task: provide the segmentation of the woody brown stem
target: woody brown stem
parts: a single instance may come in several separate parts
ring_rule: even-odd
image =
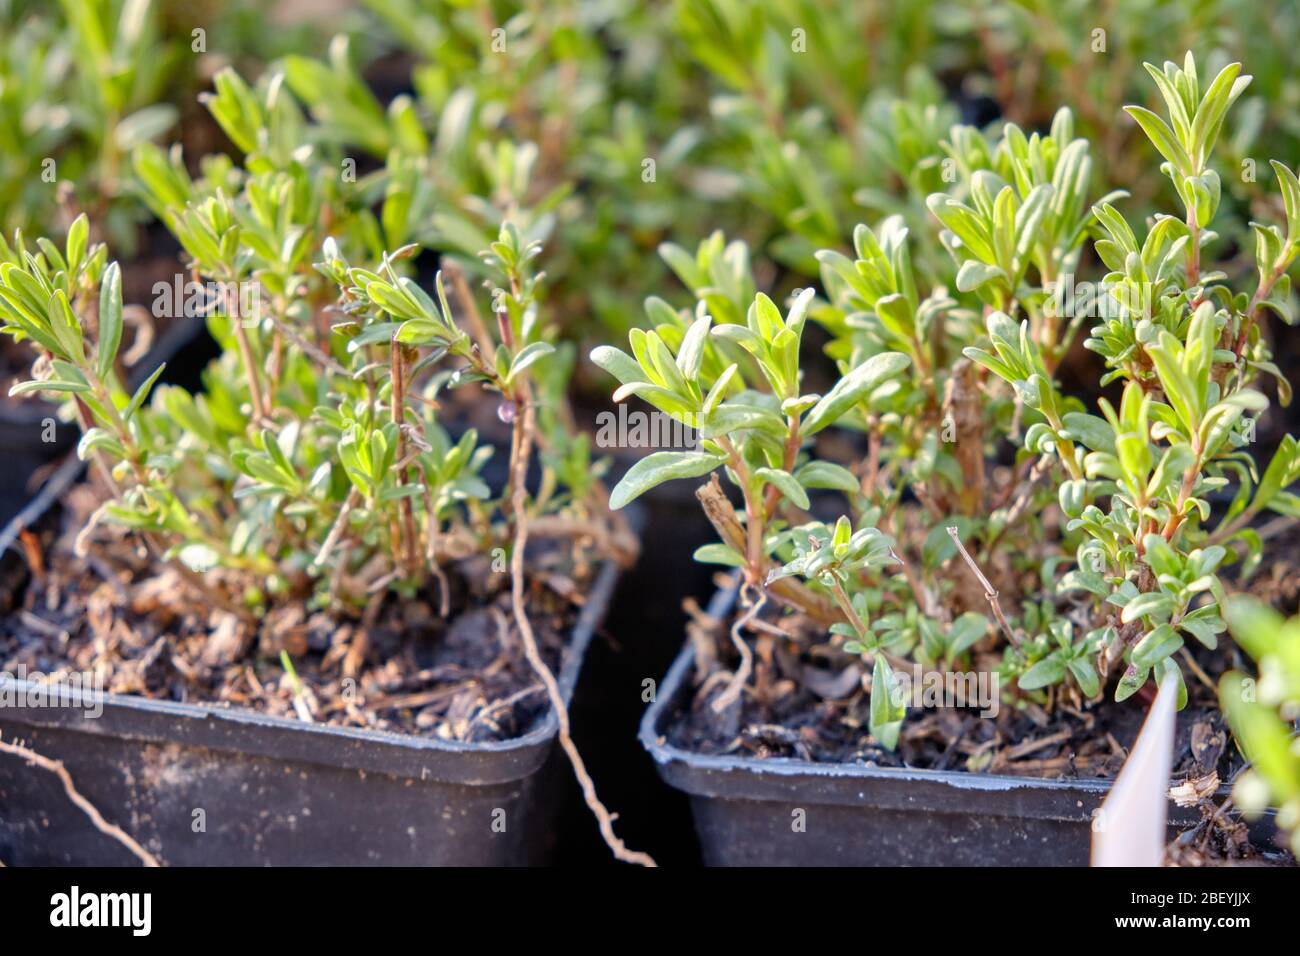
[[[715,473],[708,482],[696,489],[696,495],[707,517],[722,541],[739,554],[745,554],[745,532]],[[766,591],[784,603],[795,607],[823,626],[828,626],[844,619],[833,604],[794,579],[784,578],[765,585]],[[767,571],[765,566],[760,569],[760,578]]]
[[[962,472],[964,481],[958,497],[961,513],[972,517],[983,509],[984,489],[983,419],[975,365],[970,359],[961,359],[954,365],[952,376],[948,381],[944,402],[945,415],[950,416],[954,427],[954,453]]]

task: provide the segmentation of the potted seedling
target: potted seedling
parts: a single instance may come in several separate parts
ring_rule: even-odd
[[[668,781],[690,793],[708,863],[1086,863],[1089,825],[1159,683],[1176,683],[1183,740],[1197,721],[1221,723],[1212,674],[1224,670],[1219,607],[1228,587],[1259,560],[1265,543],[1251,522],[1261,512],[1297,513],[1288,487],[1300,473],[1295,442],[1288,438],[1263,469],[1249,454],[1255,419],[1269,404],[1256,381],[1275,374],[1261,317],[1288,309],[1289,269],[1300,247],[1300,186],[1291,170],[1275,162],[1286,225],[1256,224],[1256,274],[1229,277],[1212,258],[1219,181],[1209,159],[1227,110],[1249,81],[1235,63],[1203,83],[1189,53],[1184,66],[1149,67],[1168,114],[1129,109],[1158,149],[1178,199],[1178,213],[1157,217],[1140,240],[1118,210],[1122,193],[1095,199],[1089,146],[1063,110],[1045,135],[1006,125],[996,142],[957,127],[944,144],[963,178],[927,201],[955,267],[955,285],[926,285],[910,259],[914,240],[898,218],[855,230],[854,257],[820,251],[823,296],[804,288],[783,309],[759,292],[741,317],[715,315],[703,299],[693,315],[653,308],[654,330],[631,332],[632,354],[601,346],[591,359],[622,382],[615,399],[635,396],[699,429],[699,450],[653,454],[629,471],[611,494],[616,508],[666,480],[709,477],[696,493],[719,538],[695,558],[736,568],[737,585],[689,626],[690,639],[646,714],[641,736]],[[1058,366],[1086,323],[1113,395],[1091,411],[1057,385]],[[810,317],[828,330],[841,377],[821,394],[805,389],[800,343]],[[1091,287],[1077,273],[1091,236],[1106,273]]]
[[[620,842],[569,737],[566,701],[618,571],[637,546],[624,521],[610,515],[587,440],[564,425],[565,352],[540,306],[539,248],[507,219],[482,258],[491,294],[488,308],[468,289],[452,311],[440,272],[428,290],[409,275],[418,246],[402,242],[400,217],[377,218],[306,143],[301,114],[276,75],[252,89],[229,73],[219,79],[213,112],[248,143],[243,168],[216,157],[192,180],[176,157],[145,150],[136,160],[147,187],[209,296],[208,326],[222,348],[196,396],[150,379],[128,394],[114,363],[122,329],[121,268],[79,230],[57,259],[48,244],[0,268],[4,330],[34,343],[44,358],[27,388],[68,398],[83,431],[79,454],[93,466],[87,483],[70,472],[7,531],[6,613],[0,639],[7,674],[0,705],[1,856],[8,862],[130,862],[134,850],[94,832],[38,761],[61,759],[79,793],[148,855],[164,863],[519,863],[540,860],[549,842],[550,777],[543,773],[558,736],[608,841],[623,860],[652,863]],[[493,450],[469,431],[453,442],[439,423],[440,402],[450,388],[484,387],[511,428],[503,487],[483,479]],[[35,706],[76,674],[87,678],[70,707]]]
[[[135,384],[202,330],[194,317],[161,314],[147,306],[154,281],[177,272],[173,246],[142,228],[148,212],[133,192],[128,158],[134,147],[171,132],[178,116],[175,104],[161,100],[168,89],[184,88],[180,68],[190,53],[162,33],[160,12],[152,2],[115,3],[110,0],[69,0],[43,9],[5,8],[0,62],[0,232],[5,237],[67,236],[75,220],[79,231],[88,227],[77,215],[86,212],[92,240],[108,239],[116,254],[133,263],[124,292],[126,299],[124,342],[118,359],[122,372],[145,370],[134,378]],[[56,408],[33,391],[13,391],[36,356],[26,343],[7,337],[0,344],[0,437],[14,456],[0,484],[0,519],[7,520],[21,505],[37,470],[76,445],[76,426],[57,417]],[[22,239],[0,250],[5,261],[14,262],[25,252]]]

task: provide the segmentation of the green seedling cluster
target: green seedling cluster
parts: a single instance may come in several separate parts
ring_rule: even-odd
[[[446,587],[441,568],[449,556],[510,549],[512,502],[495,497],[479,473],[492,452],[470,429],[453,442],[438,419],[443,390],[476,382],[495,393],[504,411],[547,405],[551,413],[528,416],[546,471],[541,492],[528,503],[529,514],[589,517],[598,479],[585,440],[566,433],[561,419],[566,363],[538,306],[537,246],[507,220],[480,259],[491,298],[482,304],[462,279],[454,318],[441,272],[428,290],[408,275],[418,247],[406,242],[405,220],[391,213],[391,195],[372,213],[368,184],[340,179],[328,149],[312,147],[312,127],[278,73],[252,89],[231,72],[220,75],[208,108],[247,155],[241,166],[220,155],[204,158],[202,177],[192,180],[178,154],[145,144],[133,156],[145,197],[182,246],[210,329],[223,353],[206,372],[200,395],[157,383],[161,367],[129,395],[117,367],[123,320],[121,269],[101,244],[89,244],[87,217],[77,218],[62,250],[46,239],[0,248],[0,308],[5,330],[42,353],[33,378],[13,390],[66,397],[83,430],[79,454],[102,465],[114,491],[97,518],[143,532],[163,557],[193,576],[223,571],[224,599],[253,614],[282,598],[306,599],[318,606],[356,610],[381,589],[412,593],[434,578]]]
[[[697,451],[654,453],[632,468],[611,495],[617,507],[665,480],[724,473],[739,492],[739,510],[713,485],[698,494],[721,539],[696,557],[740,568],[750,606],[769,598],[824,625],[828,644],[864,657],[887,682],[891,662],[997,670],[1006,695],[1017,704],[1129,697],[1152,680],[1181,676],[1185,641],[1214,648],[1223,630],[1224,573],[1250,573],[1265,546],[1250,520],[1263,512],[1300,516],[1288,487],[1300,474],[1296,442],[1289,437],[1263,468],[1249,454],[1255,420],[1269,404],[1257,381],[1279,376],[1260,326],[1266,312],[1287,313],[1290,268],[1300,248],[1300,185],[1290,169],[1276,162],[1281,224],[1254,223],[1256,268],[1244,278],[1216,267],[1213,223],[1222,192],[1211,159],[1228,110],[1250,81],[1234,63],[1203,84],[1190,53],[1183,66],[1148,67],[1165,104],[1164,117],[1132,107],[1181,203],[1174,213],[1157,215],[1141,243],[1123,216],[1124,192],[1100,193],[1091,143],[1075,134],[1072,113],[1061,109],[1045,136],[1007,122],[996,139],[959,125],[943,141],[962,172],[957,184],[923,198],[938,227],[915,240],[901,215],[853,231],[853,259],[834,249],[818,251],[822,289],[804,288],[783,309],[757,289],[746,246],[715,234],[693,255],[669,245],[662,254],[698,300],[691,311],[648,300],[652,330],[631,332],[631,353],[600,346],[591,359],[620,381],[617,401],[634,395],[700,431]],[[1084,327],[1120,399],[1097,398],[1095,410],[1061,390],[1057,369]],[[840,376],[822,392],[808,391],[801,342],[809,318],[824,326]],[[1060,291],[1078,279],[1088,241],[1107,270],[1091,303]],[[898,708],[873,698],[872,732],[889,747],[897,738]],[[816,521],[813,494],[830,491],[848,507],[831,525]],[[860,449],[856,458],[830,453],[818,434],[833,426]],[[921,264],[938,260],[932,242],[951,259],[951,284]],[[1010,468],[992,462],[1008,444],[1015,452]]]

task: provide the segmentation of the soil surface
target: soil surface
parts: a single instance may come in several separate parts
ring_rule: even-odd
[[[30,529],[21,536],[25,558],[0,576],[0,670],[14,671],[20,665],[48,676],[64,671],[98,671],[108,692],[198,704],[250,708],[278,716],[472,742],[507,740],[528,732],[548,707],[545,691],[527,663],[511,612],[508,573],[494,571],[485,557],[446,565],[450,599],[449,617],[439,617],[439,596],[433,588],[405,600],[390,595],[354,618],[308,609],[301,601],[285,600],[252,624],[201,600],[173,568],[154,562],[130,533],[101,525],[94,530],[95,545],[84,560],[74,553],[75,536],[100,499],[89,483],[73,487],[47,527]],[[556,672],[595,566],[588,562],[575,572],[571,547],[530,545],[529,617],[547,664]],[[281,651],[288,653],[296,679],[281,665]],[[221,580],[209,574],[204,584],[219,586]]]
[[[740,702],[716,712],[712,704],[725,689],[735,662],[728,633],[732,620],[720,624],[698,612],[689,626],[696,647],[717,664],[706,666],[692,698],[669,723],[667,735],[671,744],[694,752],[763,758],[783,757],[822,762],[969,771],[1059,779],[1107,778],[1116,775],[1139,732],[1153,694],[1150,686],[1120,705],[1113,702],[1116,668],[1100,701],[1059,698],[1050,709],[1026,699],[1000,703],[996,716],[981,717],[978,707],[910,708],[895,752],[881,747],[869,733],[870,697],[863,684],[869,673],[858,657],[829,649],[816,625],[800,617],[767,617],[789,635],[788,639],[767,631],[749,637],[755,650],[754,675]],[[1220,781],[1228,781],[1241,762],[1218,708],[1215,690],[1184,666],[1189,694],[1188,706],[1178,714],[1174,775],[1200,781],[1215,773]],[[1189,647],[1199,669],[1211,683],[1228,667],[1246,664],[1223,634],[1217,651]]]

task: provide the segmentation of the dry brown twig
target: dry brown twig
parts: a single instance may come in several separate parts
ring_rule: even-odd
[[[1010,626],[1000,606],[998,591],[995,589],[966,549],[960,539],[958,527],[950,526],[946,530],[954,542],[961,556],[984,589],[985,595],[999,624],[1013,645],[1020,645],[1019,637]]]
[[[443,262],[443,271],[451,278],[453,294],[461,306],[463,320],[468,327],[471,337],[484,356],[492,356],[495,351],[494,339],[488,332],[469,286],[464,272],[459,265],[449,259]]]
[[[67,770],[62,762],[44,756],[21,744],[0,740],[0,751],[24,759],[29,763],[54,774],[59,778],[70,800],[86,814],[96,828],[121,844],[140,860],[147,867],[161,867],[157,859],[130,836],[117,826],[106,821],[96,808],[77,790]]]

